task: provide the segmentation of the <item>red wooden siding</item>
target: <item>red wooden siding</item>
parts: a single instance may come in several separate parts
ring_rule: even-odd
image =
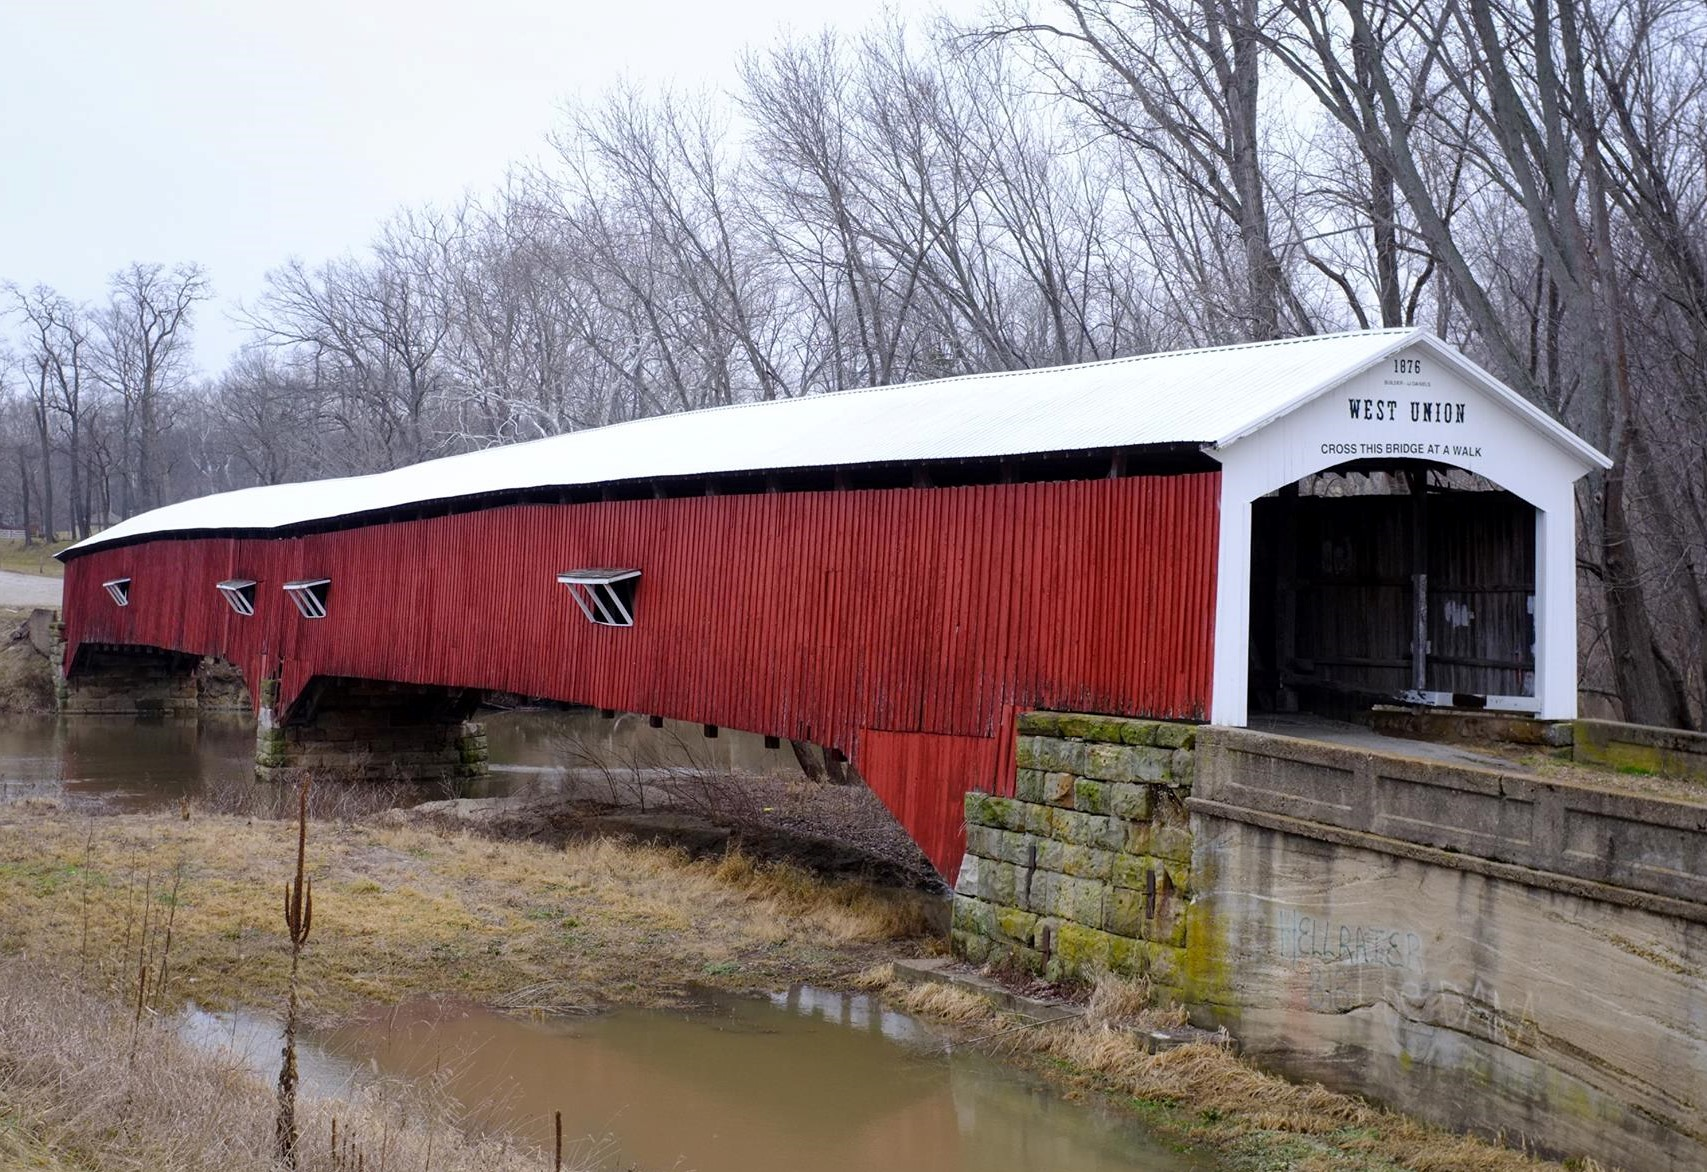
[[[1011,784],[1011,714],[1034,707],[1192,718],[1207,712],[1211,679],[1218,473],[958,488],[768,494],[503,508],[305,536],[261,539],[169,538],[78,556],[66,568],[68,663],[83,642],[153,646],[223,657],[238,665],[251,685],[277,674],[286,706],[313,676],[327,674],[505,690],[824,743],[843,749],[946,875],[954,875],[964,840],[960,803],[966,789]],[[590,625],[554,575],[590,565],[641,568],[634,628]],[[279,588],[285,580],[330,577],[329,617],[304,621]],[[213,584],[235,576],[258,581],[255,617],[233,614]],[[130,606],[116,607],[99,583],[132,577]]]

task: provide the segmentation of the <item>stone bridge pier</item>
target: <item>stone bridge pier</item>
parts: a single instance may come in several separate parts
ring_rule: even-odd
[[[488,774],[488,753],[484,726],[471,719],[482,697],[482,691],[343,677],[322,677],[312,681],[286,713],[278,713],[278,681],[264,681],[257,727],[256,774],[258,781],[289,781],[305,775],[322,776],[341,781],[386,781],[459,787]]]
[[[61,714],[73,716],[131,716],[169,718],[196,718],[200,705],[199,673],[202,657],[152,648],[86,645],[80,650],[73,673],[68,677],[60,670],[64,654],[63,643],[54,642],[51,654],[57,687],[56,704]]]

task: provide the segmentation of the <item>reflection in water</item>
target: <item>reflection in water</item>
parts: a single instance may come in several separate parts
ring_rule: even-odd
[[[242,716],[180,720],[140,720],[130,717],[81,717],[63,720],[53,716],[10,715],[0,723],[0,801],[44,796],[76,805],[100,801],[124,809],[138,809],[200,794],[211,781],[252,775],[255,736],[253,723]]]
[[[276,1082],[282,1058],[282,1026],[277,1018],[247,1011],[232,1013],[212,1013],[191,1005],[180,1014],[174,1024],[180,1038],[201,1050],[218,1053],[269,1085]],[[300,1084],[306,1094],[327,1098],[338,1097],[367,1073],[358,1064],[334,1056],[312,1044],[298,1042],[298,1065]]]
[[[124,811],[173,804],[181,798],[202,796],[212,785],[252,780],[255,742],[254,722],[240,713],[188,719],[141,720],[133,717],[73,717],[9,715],[0,725],[0,802],[42,796],[75,806],[101,801]],[[653,730],[644,717],[625,715],[608,720],[592,710],[495,712],[486,714],[493,774],[466,796],[489,796],[570,789],[608,798],[612,782],[620,787],[693,769],[798,776],[800,769],[789,748],[765,749],[763,737],[723,730],[717,738],[704,738],[700,726],[671,721]],[[415,800],[431,800],[448,796],[445,790],[426,786]]]
[[[549,1143],[552,1112],[563,1111],[566,1134],[596,1136],[610,1168],[761,1172],[811,1168],[829,1172],[890,1172],[896,1168],[993,1172],[1052,1169],[1110,1172],[1115,1169],[1173,1170],[1205,1166],[1163,1149],[1131,1121],[1063,1100],[977,1055],[954,1051],[919,1023],[868,998],[799,987],[768,1002],[718,998],[709,1013],[621,1011],[597,1018],[524,1022],[462,1007],[420,1005],[316,1039],[323,1050],[355,1065],[370,1061],[384,1075],[417,1079],[453,1070],[447,1086],[478,1125],[511,1131],[543,1146]]]

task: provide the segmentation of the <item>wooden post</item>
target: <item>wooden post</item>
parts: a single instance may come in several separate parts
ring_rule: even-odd
[[[1428,542],[1427,471],[1406,472],[1411,498],[1411,512],[1413,607],[1413,631],[1411,649],[1411,687],[1418,692],[1426,689],[1428,638]]]
[[[1275,557],[1277,587],[1274,600],[1274,647],[1276,678],[1275,708],[1281,712],[1296,712],[1298,706],[1295,692],[1286,681],[1292,671],[1297,650],[1297,583],[1298,575],[1297,522],[1298,482],[1290,482],[1278,490],[1279,520]]]

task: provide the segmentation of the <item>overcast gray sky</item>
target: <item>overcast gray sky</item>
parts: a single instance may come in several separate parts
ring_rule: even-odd
[[[740,0],[722,5],[671,0],[482,0],[273,0],[0,0],[0,167],[0,281],[45,282],[78,299],[97,299],[110,272],[132,261],[200,261],[208,271],[219,299],[202,310],[198,354],[204,369],[219,369],[242,335],[226,317],[237,300],[254,298],[266,270],[294,254],[312,262],[364,245],[386,214],[403,205],[444,200],[497,183],[509,162],[535,154],[565,97],[594,97],[618,79],[728,87],[740,48],[771,43],[785,26],[808,33],[830,24],[855,32],[882,12],[884,0]],[[950,12],[973,13],[975,0],[949,1]]]

